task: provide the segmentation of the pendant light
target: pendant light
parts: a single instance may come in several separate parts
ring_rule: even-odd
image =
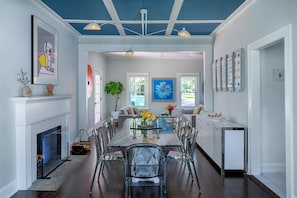
[[[191,35],[185,28],[184,26],[182,29],[183,30],[178,31],[178,35],[182,37],[189,38],[191,37]]]
[[[82,29],[87,30],[101,30],[101,26],[97,23],[96,22],[92,22],[88,24]]]
[[[126,56],[131,57],[134,55],[134,51],[133,53],[132,49],[130,49],[126,51],[125,54]]]

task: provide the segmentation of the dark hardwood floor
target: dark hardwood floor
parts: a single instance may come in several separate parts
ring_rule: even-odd
[[[168,166],[167,191],[166,197],[171,198],[190,198],[194,197],[207,198],[260,198],[277,197],[272,193],[262,188],[247,176],[228,176],[222,177],[198,149],[196,149],[195,158],[196,156],[198,167],[198,172],[202,193],[199,195],[197,186],[195,182],[192,182],[187,170],[177,162],[170,162]],[[90,186],[95,163],[95,152],[91,152],[86,161],[75,171],[71,174],[57,192],[17,191],[11,198],[80,198],[89,197],[89,188]],[[123,172],[120,163],[113,163],[105,168],[104,176],[100,180],[100,188],[95,180],[92,197],[119,198],[124,197]],[[158,197],[158,188],[150,187],[139,187],[137,188],[133,188],[133,197],[149,198]]]

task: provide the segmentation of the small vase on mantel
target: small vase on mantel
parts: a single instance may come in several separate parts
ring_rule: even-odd
[[[29,86],[25,85],[22,89],[22,96],[25,97],[31,97],[32,96],[32,92]]]
[[[172,114],[172,111],[170,109],[169,111],[169,115],[171,118]]]

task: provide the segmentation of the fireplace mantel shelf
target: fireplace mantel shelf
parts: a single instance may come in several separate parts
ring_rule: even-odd
[[[70,102],[71,96],[36,96],[34,97],[16,97],[11,99],[15,102],[16,120],[16,125],[26,125],[30,124],[47,119],[51,118],[70,113]]]
[[[19,102],[23,103],[24,102],[29,103],[41,101],[53,100],[68,99],[72,97],[73,96],[68,96],[64,95],[66,96],[40,96],[24,97],[13,97],[12,100],[16,101],[14,102]]]

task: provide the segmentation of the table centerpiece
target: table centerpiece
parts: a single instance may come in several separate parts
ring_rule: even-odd
[[[168,109],[169,116],[172,116],[172,112],[175,108],[177,106],[174,106],[170,104],[168,104],[165,108],[167,111]]]
[[[140,113],[141,117],[141,124],[137,126],[139,127],[137,128],[149,129],[153,128],[153,125],[152,120],[153,122],[156,118],[155,114],[152,113],[148,111],[143,111]]]

